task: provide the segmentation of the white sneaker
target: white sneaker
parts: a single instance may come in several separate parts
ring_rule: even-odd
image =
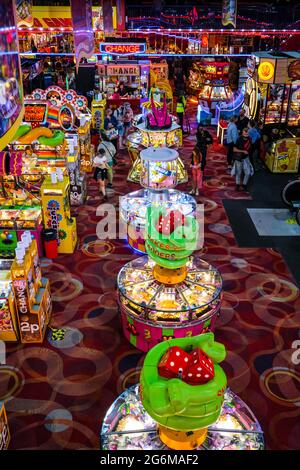
[[[193,194],[191,195],[195,194],[195,192],[193,189],[188,193],[191,194]]]
[[[199,190],[196,190],[196,191],[195,195],[198,196],[199,196]]]

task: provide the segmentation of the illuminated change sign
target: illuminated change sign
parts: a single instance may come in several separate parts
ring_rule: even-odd
[[[117,55],[124,55],[141,54],[145,53],[146,49],[146,43],[100,43],[100,53],[106,54]]]

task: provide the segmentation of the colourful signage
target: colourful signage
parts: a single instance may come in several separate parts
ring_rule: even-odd
[[[130,55],[141,54],[145,53],[146,49],[146,43],[100,43],[100,53],[106,54],[119,55]]]
[[[45,123],[46,121],[48,108],[47,103],[43,102],[40,103],[36,102],[31,103],[26,101],[24,106],[25,108],[24,120],[27,122],[34,123]]]
[[[71,8],[73,28],[75,51],[76,63],[76,67],[78,71],[79,64],[82,58],[87,58],[91,57],[94,53],[94,37],[92,19],[92,0],[87,0],[84,2],[81,0],[71,0]]]
[[[111,76],[116,75],[139,76],[139,67],[137,66],[107,66],[107,75]]]
[[[273,78],[275,70],[273,63],[272,63],[268,61],[265,61],[261,62],[258,68],[258,75],[261,80],[266,81],[270,80]]]
[[[237,0],[223,0],[222,9],[222,24],[223,26],[232,25],[235,29],[236,25],[237,3]]]
[[[32,0],[16,0],[16,15],[17,23],[18,27],[22,26],[26,26],[30,27],[33,26],[33,19],[32,10],[33,4]]]
[[[10,142],[13,137],[21,122],[23,113],[22,96],[22,87],[21,72],[18,48],[18,41],[15,17],[15,10],[13,0],[1,0],[0,5],[0,28],[1,32],[0,37],[0,151]]]

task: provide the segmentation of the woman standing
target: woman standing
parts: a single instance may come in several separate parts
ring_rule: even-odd
[[[202,155],[200,149],[196,146],[193,151],[192,154],[191,162],[192,174],[192,189],[189,194],[195,194],[197,197],[199,194],[199,190],[202,190],[203,186],[203,173],[201,169]]]
[[[123,119],[124,129],[124,137],[123,146],[126,142],[126,140],[132,125],[133,113],[133,111],[130,105],[130,103],[126,102],[124,105],[124,115]]]

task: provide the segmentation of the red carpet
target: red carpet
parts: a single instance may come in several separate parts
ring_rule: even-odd
[[[0,400],[5,399],[12,437],[10,449],[99,449],[99,436],[102,419],[107,409],[121,391],[138,381],[143,354],[131,347],[124,339],[121,331],[116,300],[116,276],[122,265],[135,256],[123,240],[101,241],[96,238],[96,227],[101,217],[95,213],[100,202],[95,183],[91,180],[87,204],[76,210],[79,240],[78,250],[71,256],[61,256],[53,262],[44,262],[43,273],[50,278],[54,304],[51,326],[67,328],[63,341],[52,341],[50,329],[44,344],[39,346],[8,346],[7,366],[2,367],[0,375]],[[216,338],[225,344],[228,351],[224,366],[229,379],[229,386],[250,406],[260,422],[265,434],[268,449],[300,449],[299,367],[292,364],[292,342],[297,339],[297,327],[296,312],[300,311],[299,293],[279,253],[271,249],[244,249],[237,246],[222,204],[222,199],[248,197],[247,193],[236,193],[233,179],[226,172],[225,150],[215,145],[209,152],[204,193],[199,199],[205,203],[205,246],[201,256],[221,270],[224,281],[223,305],[217,325]],[[138,188],[138,185],[128,184],[126,178],[129,168],[129,161],[123,152],[116,170],[114,196],[109,197],[116,205],[119,196]],[[195,138],[190,136],[184,139],[183,156],[189,157]],[[178,188],[186,190],[188,186]]]

